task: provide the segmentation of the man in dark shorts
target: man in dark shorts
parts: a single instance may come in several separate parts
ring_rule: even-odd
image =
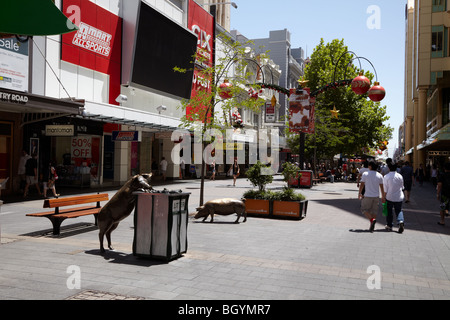
[[[408,203],[410,198],[410,193],[412,185],[414,185],[414,172],[408,161],[407,160],[402,168],[401,167],[400,174],[403,176],[404,186],[405,203]]]

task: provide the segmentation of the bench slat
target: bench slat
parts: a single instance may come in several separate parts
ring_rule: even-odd
[[[84,207],[79,207],[67,209],[60,210],[58,214],[62,214],[77,211],[81,210],[98,209],[96,206],[82,206]],[[37,217],[44,217],[56,215],[54,211],[48,211],[46,212],[34,213],[26,214],[26,216]]]
[[[107,201],[109,198],[108,194],[97,194],[93,195],[89,195],[69,197],[50,199],[46,199],[44,202],[44,208],[53,208],[73,205],[89,203],[94,202]]]
[[[101,209],[102,208],[96,208],[92,209],[79,211],[76,211],[64,213],[57,214],[52,216],[52,217],[57,218],[65,218],[63,219],[70,218],[74,218],[88,215],[97,214],[98,214]]]

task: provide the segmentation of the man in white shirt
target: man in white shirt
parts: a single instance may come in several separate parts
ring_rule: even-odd
[[[386,201],[385,196],[383,184],[383,176],[377,172],[377,165],[374,161],[370,161],[368,165],[369,169],[370,170],[362,174],[361,183],[359,187],[359,199],[362,199],[361,204],[361,210],[364,215],[370,220],[370,226],[369,231],[373,233],[376,222],[376,218],[378,213],[379,203],[380,190],[383,204]],[[363,196],[362,191],[365,187],[365,192]]]
[[[390,172],[384,176],[383,180],[385,195],[387,202],[388,215],[386,218],[387,224],[385,228],[389,231],[392,231],[393,223],[393,214],[392,210],[394,209],[397,216],[397,220],[399,224],[398,232],[401,233],[404,231],[404,219],[402,209],[402,203],[404,198],[403,189],[403,176],[397,172],[397,166],[391,163],[389,166]]]

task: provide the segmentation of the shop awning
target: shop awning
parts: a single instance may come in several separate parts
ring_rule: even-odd
[[[13,35],[35,36],[56,35],[75,31],[79,28],[71,22],[54,4],[52,0],[2,0],[0,15],[0,37],[7,37]]]
[[[450,123],[443,128],[438,131],[421,144],[417,146],[418,151],[419,150],[434,151],[445,151],[450,150]]]
[[[180,120],[169,117],[134,109],[132,109],[121,106],[112,105],[88,101],[85,101],[84,109],[80,116],[84,118],[99,121],[110,123],[115,123],[124,125],[135,126],[151,129],[170,131],[178,129],[181,122]]]
[[[68,99],[59,99],[27,93],[20,92],[7,89],[0,88],[0,111],[19,113],[53,113],[77,115],[81,112],[84,105],[84,101],[75,101]]]

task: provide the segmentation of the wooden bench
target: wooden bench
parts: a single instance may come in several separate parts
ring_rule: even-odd
[[[101,209],[100,201],[108,201],[109,197],[107,193],[103,194],[85,195],[44,200],[43,208],[54,208],[54,211],[27,214],[26,216],[37,217],[46,217],[52,222],[53,228],[53,235],[59,235],[61,223],[66,219],[71,218],[75,218],[88,215],[94,215],[95,221],[95,225],[97,225],[97,215]],[[64,207],[83,204],[92,203],[96,201],[96,206],[84,206],[65,209],[62,210],[59,208]]]

